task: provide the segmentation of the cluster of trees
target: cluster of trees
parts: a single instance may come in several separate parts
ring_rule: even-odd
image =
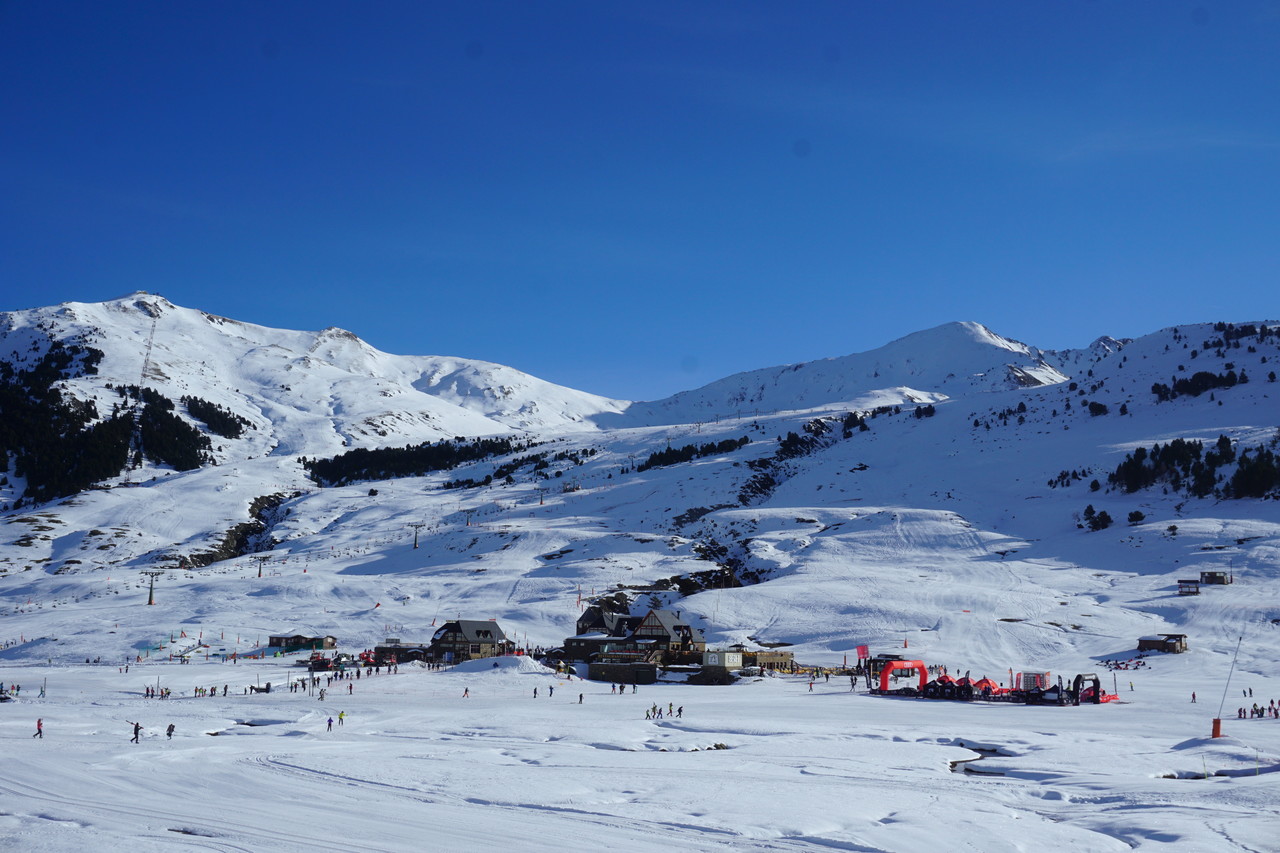
[[[0,460],[12,461],[14,473],[27,481],[23,499],[38,502],[71,495],[119,472],[126,464],[132,424],[129,418],[115,417],[100,422],[95,404],[69,398],[53,385],[64,378],[95,374],[103,353],[91,348],[51,341],[45,353],[30,368],[18,369],[8,362],[0,365]]]
[[[738,439],[727,439],[717,443],[692,444],[677,448],[668,448],[653,453],[643,462],[637,465],[636,471],[644,471],[651,468],[672,465],[690,461],[696,458],[726,454],[737,450],[747,445],[750,441],[746,435]]]
[[[251,424],[247,419],[211,402],[191,396],[183,396],[181,400],[189,415],[205,424],[210,431],[224,438],[233,439],[239,438]]]
[[[1140,447],[1128,454],[1109,477],[1109,482],[1130,493],[1162,482],[1175,491],[1186,490],[1192,497],[1205,497],[1215,494],[1223,498],[1261,498],[1280,492],[1280,461],[1272,450],[1265,445],[1239,451],[1227,436],[1221,434],[1212,447],[1206,451],[1203,442],[1175,439],[1166,445],[1155,444],[1150,450]],[[1221,469],[1234,463],[1236,468],[1229,475]]]
[[[1234,324],[1219,322],[1214,325],[1214,330],[1222,334],[1221,338],[1205,340],[1202,344],[1202,350],[1234,348],[1241,348],[1240,339],[1256,337],[1259,343],[1265,342],[1267,338],[1273,336],[1280,337],[1280,327],[1270,328],[1264,325],[1245,324],[1238,326]]]
[[[1247,498],[1259,498],[1280,493],[1280,459],[1268,448],[1260,445],[1256,448],[1240,452],[1236,471],[1223,489],[1224,497]]]
[[[179,471],[193,470],[204,465],[213,463],[211,442],[208,436],[176,414],[174,403],[154,388],[130,385],[113,388],[128,401],[133,401],[132,410],[113,409],[113,417],[125,416],[132,424],[135,417],[144,456],[155,463],[169,466]],[[130,461],[135,467],[141,465],[143,459],[136,457]]]
[[[1073,469],[1069,471],[1064,469],[1055,478],[1048,481],[1047,485],[1052,488],[1065,487],[1072,484],[1072,482],[1082,480],[1091,471],[1078,471]]]
[[[824,445],[823,438],[832,429],[824,419],[818,418],[805,423],[802,428],[805,434],[801,436],[793,431],[789,431],[786,436],[779,438],[779,447],[774,456],[779,460],[783,460],[807,455]]]
[[[1100,511],[1096,511],[1092,505],[1088,505],[1083,512],[1084,523],[1080,526],[1087,526],[1090,531],[1097,531],[1105,529],[1113,524],[1113,520],[1105,510]]]
[[[375,480],[424,475],[433,472],[450,470],[464,464],[498,456],[527,451],[537,443],[505,437],[467,439],[458,437],[434,442],[429,442],[397,448],[357,449],[326,459],[303,459],[303,465],[310,478],[320,486],[339,486],[362,480]]]
[[[933,417],[936,413],[935,405],[929,404],[924,406],[917,406],[914,411],[914,417],[918,419],[929,417]]]
[[[870,427],[866,424],[864,419],[856,412],[847,412],[842,421],[843,438],[848,439],[852,437],[854,430],[865,431],[869,431]]]
[[[1202,497],[1212,492],[1216,476],[1205,464],[1203,457],[1203,442],[1178,438],[1164,445],[1158,443],[1149,448],[1139,447],[1125,457],[1108,477],[1108,482],[1129,493],[1163,482],[1176,491],[1187,485],[1194,496]]]
[[[210,439],[207,435],[175,414],[173,402],[157,394],[144,405],[139,416],[139,428],[143,452],[147,458],[160,464],[168,465],[179,471],[192,470],[213,462]],[[141,460],[135,458],[134,465],[140,464]]]
[[[1016,407],[1008,407],[998,412],[992,412],[993,416],[999,421],[1001,426],[1007,426],[1010,418],[1015,418],[1019,426],[1025,423],[1028,408],[1025,401],[1020,401]],[[991,430],[991,422],[974,417],[972,425],[976,429],[980,427]],[[1056,409],[1054,415],[1056,416]]]
[[[1197,396],[1208,391],[1219,388],[1229,388],[1250,381],[1243,368],[1238,375],[1234,369],[1228,369],[1225,373],[1217,374],[1206,371],[1198,371],[1188,378],[1174,378],[1171,385],[1163,383],[1153,383],[1151,390],[1159,402],[1166,402],[1181,396]]]

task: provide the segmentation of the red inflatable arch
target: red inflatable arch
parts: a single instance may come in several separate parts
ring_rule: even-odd
[[[927,671],[923,661],[918,660],[912,661],[898,660],[887,662],[880,673],[880,691],[886,693],[890,690],[889,685],[891,673],[897,670],[915,670],[919,678],[918,690],[922,693],[927,679]]]

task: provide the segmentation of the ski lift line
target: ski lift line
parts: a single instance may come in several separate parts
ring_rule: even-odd
[[[1221,719],[1223,706],[1224,708],[1231,679],[1235,669],[1239,651],[1243,638],[1242,634],[1238,639],[1237,645],[1232,662],[1224,688],[1223,696],[1217,716],[1218,719]]]
[[[129,451],[130,460],[141,457],[143,450],[141,430],[141,413],[142,401],[141,392],[150,368],[151,357],[158,320],[158,315],[152,317],[152,323],[148,335],[138,382],[139,396],[133,407],[133,431],[130,442]]]

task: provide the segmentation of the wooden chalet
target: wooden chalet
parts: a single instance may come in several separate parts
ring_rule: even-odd
[[[328,650],[337,648],[337,638],[331,635],[318,637],[297,634],[293,635],[273,635],[269,636],[268,648],[280,648],[285,651],[312,650]]]
[[[665,651],[667,657],[686,655],[701,655],[706,649],[706,641],[701,631],[682,619],[681,611],[660,610],[654,609],[647,614],[632,634],[632,641],[639,643],[651,642]]]
[[[587,661],[612,646],[624,644],[641,622],[643,618],[629,615],[604,611],[594,606],[587,609],[579,618],[576,625],[578,635],[566,639],[564,645],[564,659],[571,661]]]
[[[591,663],[654,664],[700,661],[707,644],[701,631],[684,620],[680,611],[652,609],[642,618],[604,612],[584,613],[578,622],[579,635],[567,639],[564,646],[566,660],[586,660]]]
[[[493,657],[513,653],[515,647],[495,621],[453,620],[439,627],[433,637],[428,649],[430,659],[450,663],[456,663],[479,658]]]
[[[1182,653],[1188,651],[1187,634],[1161,634],[1141,637],[1138,641],[1138,651],[1157,651],[1169,653]]]

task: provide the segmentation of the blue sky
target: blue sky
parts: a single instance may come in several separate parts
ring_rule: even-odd
[[[1185,321],[1280,319],[1280,2],[1103,2],[575,3],[25,2],[0,2],[0,310],[108,299],[142,288],[182,305],[270,326],[305,329],[343,326],[387,352],[462,356],[500,362],[571,387],[620,398],[653,399],[742,370],[853,353],[950,320],[973,320],[1045,349],[1083,346],[1099,335],[1131,336]]]

